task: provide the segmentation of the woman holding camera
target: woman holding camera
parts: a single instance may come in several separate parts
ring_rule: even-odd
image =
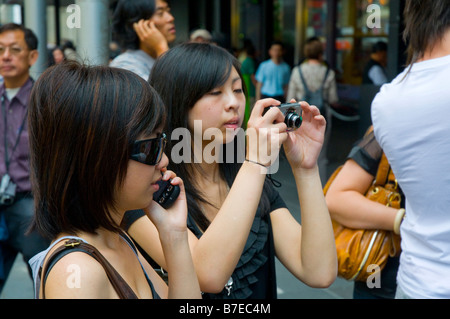
[[[276,107],[272,107],[263,115],[265,108],[281,103],[273,99],[260,100],[255,104],[248,123],[245,160],[238,161],[235,151],[231,157],[229,153],[245,143],[239,129],[243,121],[245,105],[245,91],[239,63],[233,56],[220,47],[208,44],[189,43],[174,47],[156,61],[149,81],[161,96],[168,111],[167,132],[173,139],[182,127],[187,133],[180,142],[168,140],[168,149],[171,154],[170,168],[185,181],[188,204],[188,226],[190,230],[190,246],[201,289],[205,298],[276,298],[276,285],[274,259],[275,255],[300,280],[313,287],[327,287],[335,280],[337,267],[335,246],[331,222],[323,194],[316,161],[321,149],[326,121],[316,108],[302,101],[303,123],[299,129],[288,132],[283,113]],[[282,144],[295,177],[302,214],[302,226],[296,221],[266,175],[274,154],[278,153]],[[150,219],[134,216],[135,222],[130,225],[129,232],[145,251],[158,252],[156,234],[146,232]],[[166,262],[162,254],[149,254],[164,269]],[[179,143],[191,145],[190,149],[185,149],[181,161]]]
[[[152,201],[152,196],[158,189],[157,182],[162,179],[167,180],[174,174],[164,171],[169,161],[164,153],[165,139],[162,129],[164,125],[165,113],[161,99],[150,85],[132,72],[115,68],[82,66],[75,62],[65,62],[49,69],[41,75],[32,92],[29,110],[29,126],[33,191],[35,196],[35,217],[33,226],[52,241],[52,245],[30,261],[34,271],[36,296],[42,298],[86,298],[90,299],[129,298],[200,298],[200,291],[188,244],[186,221],[187,210],[184,188],[181,179],[174,178],[172,183],[180,186],[181,193],[171,209],[165,210]],[[129,237],[120,226],[125,210],[144,209],[158,231],[159,240],[171,278],[169,287],[139,253]]]

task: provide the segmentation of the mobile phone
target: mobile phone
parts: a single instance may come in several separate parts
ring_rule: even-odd
[[[153,194],[153,200],[157,202],[159,204],[164,208],[166,209],[170,207],[175,201],[179,195],[180,193],[180,187],[177,185],[172,185],[171,182],[172,180],[165,181],[161,180],[156,183],[159,185],[159,190]]]

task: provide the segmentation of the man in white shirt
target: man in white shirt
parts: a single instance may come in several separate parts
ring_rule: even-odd
[[[402,251],[398,276],[397,298],[450,298],[450,126],[448,122],[450,115],[450,91],[448,86],[450,75],[450,7],[447,0],[407,0],[405,10],[405,39],[409,40],[409,59],[410,66],[389,84],[384,84],[372,104],[372,117],[376,138],[386,154],[399,183],[406,196],[406,212],[404,220],[401,225]]]

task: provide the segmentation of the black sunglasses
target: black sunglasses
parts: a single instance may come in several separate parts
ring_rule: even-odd
[[[157,165],[161,161],[167,141],[166,135],[167,134],[163,133],[155,138],[135,141],[133,147],[131,155],[131,159],[146,165]]]

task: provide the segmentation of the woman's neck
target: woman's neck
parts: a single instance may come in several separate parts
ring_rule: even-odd
[[[209,163],[203,161],[200,163],[195,163],[196,167],[194,175],[196,180],[199,182],[203,182],[204,183],[205,181],[213,183],[219,183],[222,178],[220,172],[219,164],[217,162]]]

